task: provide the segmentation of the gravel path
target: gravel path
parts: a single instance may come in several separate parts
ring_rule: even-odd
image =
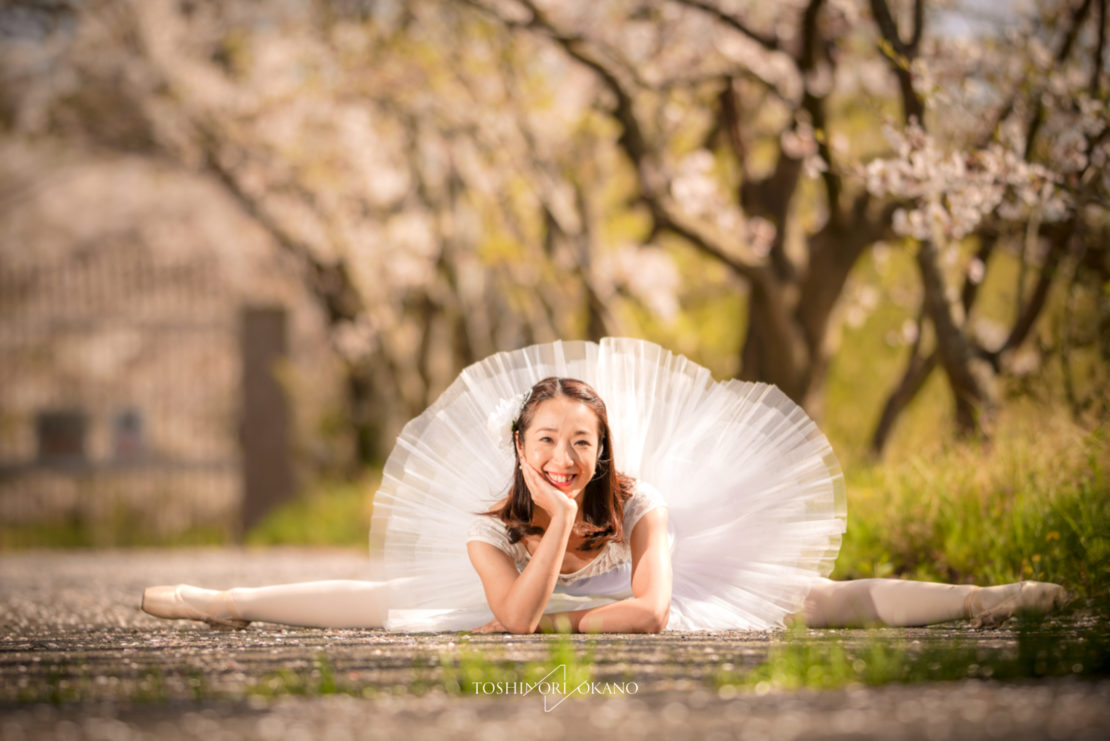
[[[713,685],[718,673],[736,674],[763,661],[777,636],[765,633],[669,633],[658,636],[469,636],[461,634],[400,634],[377,630],[295,629],[256,623],[246,631],[219,632],[193,622],[155,620],[138,611],[143,586],[184,581],[212,587],[245,586],[330,578],[367,578],[369,566],[358,551],[271,549],[259,550],[217,549],[7,553],[0,560],[0,739],[31,738],[116,739],[393,738],[426,730],[432,738],[559,738],[572,734],[618,733],[627,738],[794,739],[1103,738],[1110,723],[1110,681],[1050,680],[1005,683],[974,680],[815,692],[760,692]],[[590,684],[564,701],[524,684],[530,668],[559,663],[566,650],[593,673]],[[929,646],[957,639],[1005,652],[1015,644],[1009,631],[974,632],[960,625],[926,629],[882,631],[893,640]],[[469,662],[485,673],[469,696],[454,681]],[[872,639],[864,631],[825,631],[844,643]]]

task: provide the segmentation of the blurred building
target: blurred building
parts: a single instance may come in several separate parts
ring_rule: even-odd
[[[0,510],[5,540],[34,543],[36,528],[65,526],[102,542],[147,542],[199,532],[237,534],[244,520],[245,448],[268,456],[260,470],[275,500],[289,495],[311,417],[328,404],[327,347],[316,308],[301,286],[295,264],[283,260],[264,235],[210,182],[137,158],[74,157],[61,163],[43,153],[25,153],[6,162],[8,181],[16,183],[0,206]],[[257,519],[259,505],[247,503],[246,518]]]

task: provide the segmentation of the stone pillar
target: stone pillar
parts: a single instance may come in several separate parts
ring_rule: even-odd
[[[278,374],[280,365],[287,360],[286,313],[282,307],[244,307],[240,315],[240,347],[242,362],[242,407],[241,425],[243,492],[240,526],[240,536],[275,506],[292,498],[295,490],[290,447],[290,426],[291,415],[289,401]]]

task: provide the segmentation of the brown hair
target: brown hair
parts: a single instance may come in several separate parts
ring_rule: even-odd
[[[583,403],[592,410],[598,419],[600,452],[594,476],[586,485],[582,508],[584,522],[576,531],[585,535],[581,550],[596,550],[608,542],[623,540],[623,508],[633,489],[634,479],[619,472],[614,465],[611,437],[605,404],[595,390],[583,381],[553,376],[543,379],[533,386],[513,425],[514,439],[520,437],[521,444],[540,404],[550,399],[564,397]],[[499,517],[506,525],[511,543],[517,543],[524,535],[544,533],[543,529],[532,524],[534,505],[521,471],[519,453],[514,445],[514,478],[507,497],[486,514]]]

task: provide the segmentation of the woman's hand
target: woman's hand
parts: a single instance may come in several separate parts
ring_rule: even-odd
[[[545,531],[523,571],[518,571],[514,561],[509,555],[489,543],[474,540],[467,543],[468,554],[482,581],[488,604],[497,619],[476,629],[475,633],[507,632],[517,634],[530,634],[536,631],[555,586],[578,510],[577,502],[555,486],[527,461],[521,461],[521,474],[532,502],[549,516],[549,522],[541,522]]]
[[[560,516],[564,517],[568,516],[573,520],[577,512],[578,506],[576,501],[569,497],[548,481],[536,468],[526,461],[521,461],[521,468],[524,480],[534,503],[545,511],[552,520]]]

